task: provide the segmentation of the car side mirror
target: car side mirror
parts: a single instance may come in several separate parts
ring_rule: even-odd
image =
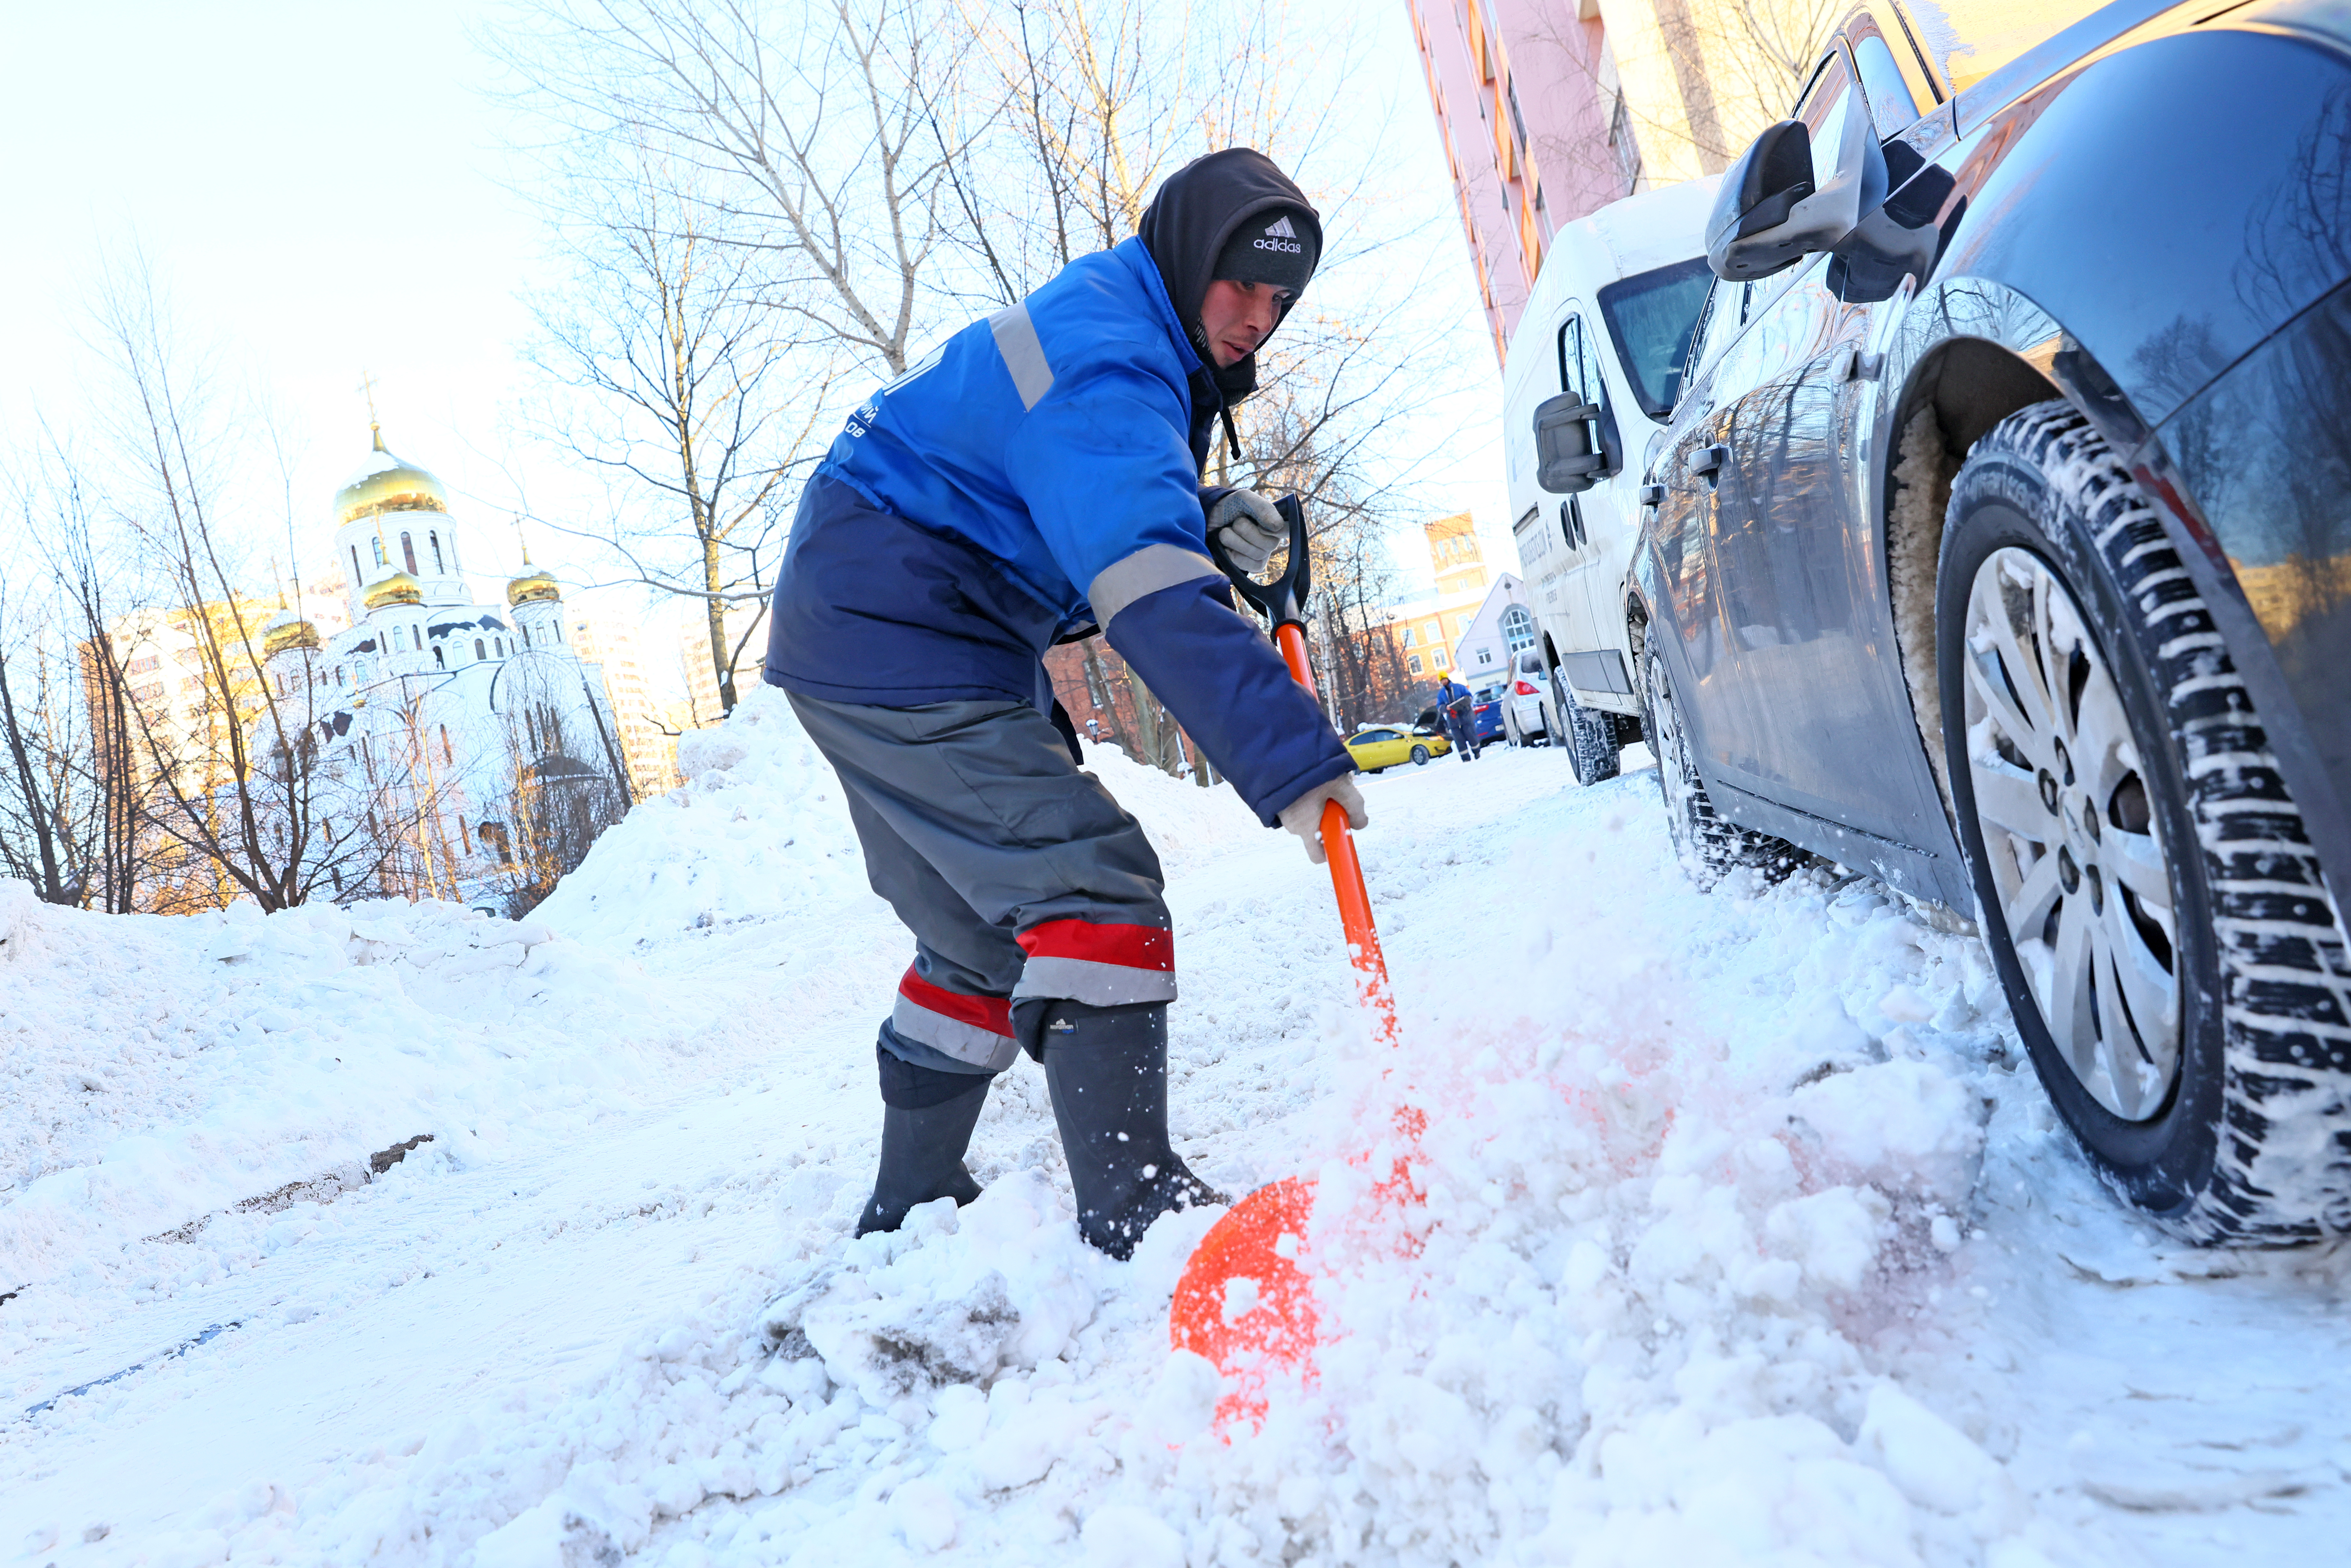
[[[1589,490],[1597,481],[1621,471],[1622,460],[1614,436],[1614,424],[1604,407],[1571,392],[1545,400],[1534,412],[1533,421],[1537,457],[1537,482],[1543,490],[1555,494],[1574,494]]]
[[[1823,123],[1817,142],[1801,120],[1783,120],[1767,128],[1725,174],[1706,233],[1708,265],[1718,277],[1746,282],[1779,272],[1809,254],[1830,250],[1852,234],[1863,216],[1884,202],[1887,190],[1886,163],[1857,88],[1849,85]]]

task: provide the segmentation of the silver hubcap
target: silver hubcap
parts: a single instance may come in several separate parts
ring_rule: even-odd
[[[2181,1030],[2177,938],[2170,873],[2137,749],[2114,677],[2069,591],[2037,555],[2003,547],[1981,563],[1971,584],[1965,622],[1964,712],[1975,814],[2001,911],[2029,987],[2057,1050],[2088,1092],[2115,1115],[2136,1122],[2161,1110],[2178,1071]]]

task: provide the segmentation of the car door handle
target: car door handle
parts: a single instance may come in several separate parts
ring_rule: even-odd
[[[1645,484],[1639,489],[1639,503],[1645,507],[1661,506],[1666,498],[1667,490],[1665,485],[1652,482]]]
[[[1691,455],[1688,465],[1691,473],[1714,477],[1729,455],[1726,446],[1717,444],[1698,448]]]

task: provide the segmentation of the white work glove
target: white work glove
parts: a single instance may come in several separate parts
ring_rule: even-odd
[[[1320,831],[1325,801],[1337,800],[1345,810],[1350,828],[1358,831],[1367,827],[1368,816],[1361,793],[1349,777],[1343,775],[1310,789],[1279,812],[1280,827],[1301,837],[1311,862],[1317,864],[1326,863],[1327,854]]]
[[[1207,518],[1211,538],[1221,533],[1223,548],[1233,564],[1252,578],[1263,570],[1275,549],[1287,540],[1288,529],[1272,499],[1252,489],[1234,489],[1217,499]]]

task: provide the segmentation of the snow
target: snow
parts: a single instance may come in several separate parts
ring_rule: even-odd
[[[1404,1016],[1400,1050],[1374,1050],[1356,1012],[1324,873],[1233,800],[1094,751],[1091,764],[1150,829],[1168,865],[1185,995],[1173,1014],[1173,1131],[1188,1163],[1233,1191],[1296,1172],[1319,1178],[1311,1253],[1328,1342],[1311,1385],[1278,1382],[1263,1429],[1217,1434],[1215,1369],[1167,1347],[1166,1298],[1211,1213],[1169,1217],[1121,1264],[1079,1243],[1040,1076],[1024,1061],[998,1082],[972,1150],[982,1199],[919,1209],[899,1235],[851,1239],[878,1132],[871,1041],[907,943],[864,879],[836,783],[772,692],[685,747],[686,788],[632,810],[531,921],[508,924],[429,904],[171,921],[62,913],[0,886],[0,1374],[15,1404],[0,1431],[0,1551],[33,1563],[2042,1563],[2327,1558],[2349,1518],[2351,1351],[2341,1253],[2205,1254],[2168,1244],[2098,1189],[2031,1077],[1980,946],[1927,926],[1872,882],[1819,874],[1699,895],[1670,862],[1649,769],[1581,790],[1553,753],[1501,753],[1368,779],[1364,857]],[[1400,1105],[1426,1113],[1409,1204],[1380,1198]],[[14,1414],[136,1364],[141,1370],[25,1418]],[[381,1174],[367,1157],[430,1133]]]

